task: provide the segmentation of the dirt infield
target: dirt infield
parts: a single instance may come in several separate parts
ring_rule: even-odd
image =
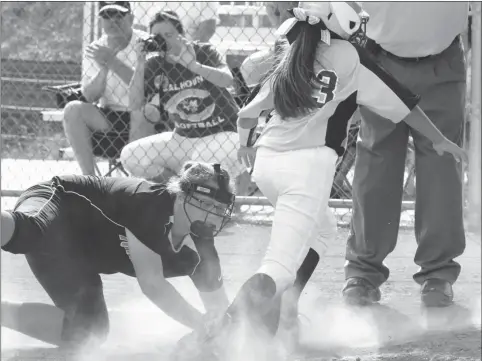
[[[383,296],[380,306],[361,309],[345,308],[340,301],[340,292],[343,282],[344,247],[347,234],[347,230],[341,229],[337,240],[329,249],[315,273],[302,298],[300,310],[305,320],[301,334],[303,353],[291,360],[393,360],[470,361],[481,360],[480,304],[481,300],[481,269],[480,240],[475,236],[469,234],[465,253],[459,260],[463,267],[461,275],[454,288],[457,305],[428,314],[420,309],[419,289],[411,277],[418,267],[412,263],[416,243],[412,231],[404,231],[400,234],[398,247],[386,261],[392,272],[390,280],[382,287]],[[160,313],[141,293],[134,279],[116,275],[103,277],[106,299],[111,317],[111,334],[102,354],[84,356],[76,359],[99,361],[156,361],[165,360],[177,339],[187,332],[186,328],[176,324]],[[246,224],[230,226],[229,234],[218,239],[228,292],[232,297],[242,283],[257,267],[269,237],[269,227]],[[2,252],[2,300],[49,302],[48,297],[33,278],[23,257]],[[2,360],[8,361],[37,360],[64,360],[71,359],[46,345],[9,330],[2,328]],[[176,279],[172,282],[200,308],[201,303],[188,279]]]

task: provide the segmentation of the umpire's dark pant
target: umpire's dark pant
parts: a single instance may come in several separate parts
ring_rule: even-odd
[[[438,278],[454,283],[458,278],[461,267],[454,259],[462,254],[465,248],[465,239],[463,221],[462,175],[461,168],[451,155],[438,156],[429,140],[410,128],[403,122],[396,124],[380,117],[367,109],[361,108],[362,119],[359,142],[357,146],[353,191],[353,208],[352,229],[347,244],[345,278],[362,277],[378,287],[389,278],[389,270],[383,263],[386,256],[394,250],[398,234],[403,190],[404,168],[409,134],[413,136],[416,152],[416,188],[415,233],[418,246],[414,260],[420,268],[413,278],[419,284],[430,278]],[[446,137],[460,145],[463,139],[466,84],[466,72],[464,54],[459,37],[446,50],[435,56],[417,61],[400,60],[382,50],[377,53],[377,59],[397,80],[422,97],[420,106]]]

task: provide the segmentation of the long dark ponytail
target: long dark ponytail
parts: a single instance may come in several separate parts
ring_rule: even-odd
[[[321,32],[319,27],[310,25],[308,22],[299,21],[294,25],[300,29],[293,29],[296,36],[294,39],[288,39],[292,46],[286,47],[285,52],[279,55],[281,58],[277,65],[273,70],[270,77],[265,81],[272,81],[272,88],[274,99],[274,106],[276,111],[283,119],[302,116],[308,114],[312,109],[316,108],[316,100],[311,96],[314,83],[316,82],[314,71],[314,65],[318,44],[321,39]]]

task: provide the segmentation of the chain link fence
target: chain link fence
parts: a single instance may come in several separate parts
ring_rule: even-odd
[[[133,18],[131,23],[115,12],[106,11],[103,18],[98,16],[100,3],[94,2],[2,2],[2,32],[3,36],[1,69],[2,147],[2,196],[15,196],[30,185],[58,174],[85,172],[105,175],[128,176],[119,159],[132,175],[154,179],[164,178],[177,171],[184,162],[191,159],[222,163],[234,175],[239,194],[238,216],[251,221],[269,221],[273,210],[236,158],[236,112],[265,69],[266,63],[254,69],[246,59],[269,59],[275,44],[273,17],[277,11],[261,2],[130,2]],[[340,159],[331,195],[331,203],[341,223],[349,223],[351,214],[351,194],[359,116],[355,116],[349,134],[346,154]],[[146,65],[132,75],[120,64],[113,62],[108,49],[120,45],[104,43],[103,33],[119,33],[132,26],[146,51],[145,55],[137,49],[134,40],[116,55],[129,67],[139,69],[140,62]],[[409,225],[413,223],[413,202],[415,194],[415,178],[413,149],[410,145],[405,170],[403,215],[402,222]],[[149,38],[148,33],[159,33],[168,43],[179,34],[189,40],[200,41],[194,45],[179,45],[179,56],[168,60],[158,54],[166,48],[160,37]],[[94,80],[101,74],[107,78],[107,88],[101,97],[94,83],[87,94],[79,94],[79,83],[83,75]],[[159,25],[161,19],[168,19],[173,26]],[[194,58],[205,69],[194,68]],[[480,55],[480,43],[473,51]],[[234,85],[230,85],[229,76],[234,77]],[[90,44],[95,41],[99,46],[93,48]],[[102,73],[107,66],[111,71]],[[291,2],[280,5],[289,7]]]

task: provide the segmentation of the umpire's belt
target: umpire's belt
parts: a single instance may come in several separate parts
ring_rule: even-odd
[[[422,57],[401,57],[389,52],[384,49],[377,43],[373,40],[367,37],[365,48],[372,53],[376,55],[380,53],[392,58],[402,61],[409,62],[417,62],[438,56],[441,53],[426,56]],[[459,35],[457,35],[449,46],[449,47],[453,45],[459,41]]]

